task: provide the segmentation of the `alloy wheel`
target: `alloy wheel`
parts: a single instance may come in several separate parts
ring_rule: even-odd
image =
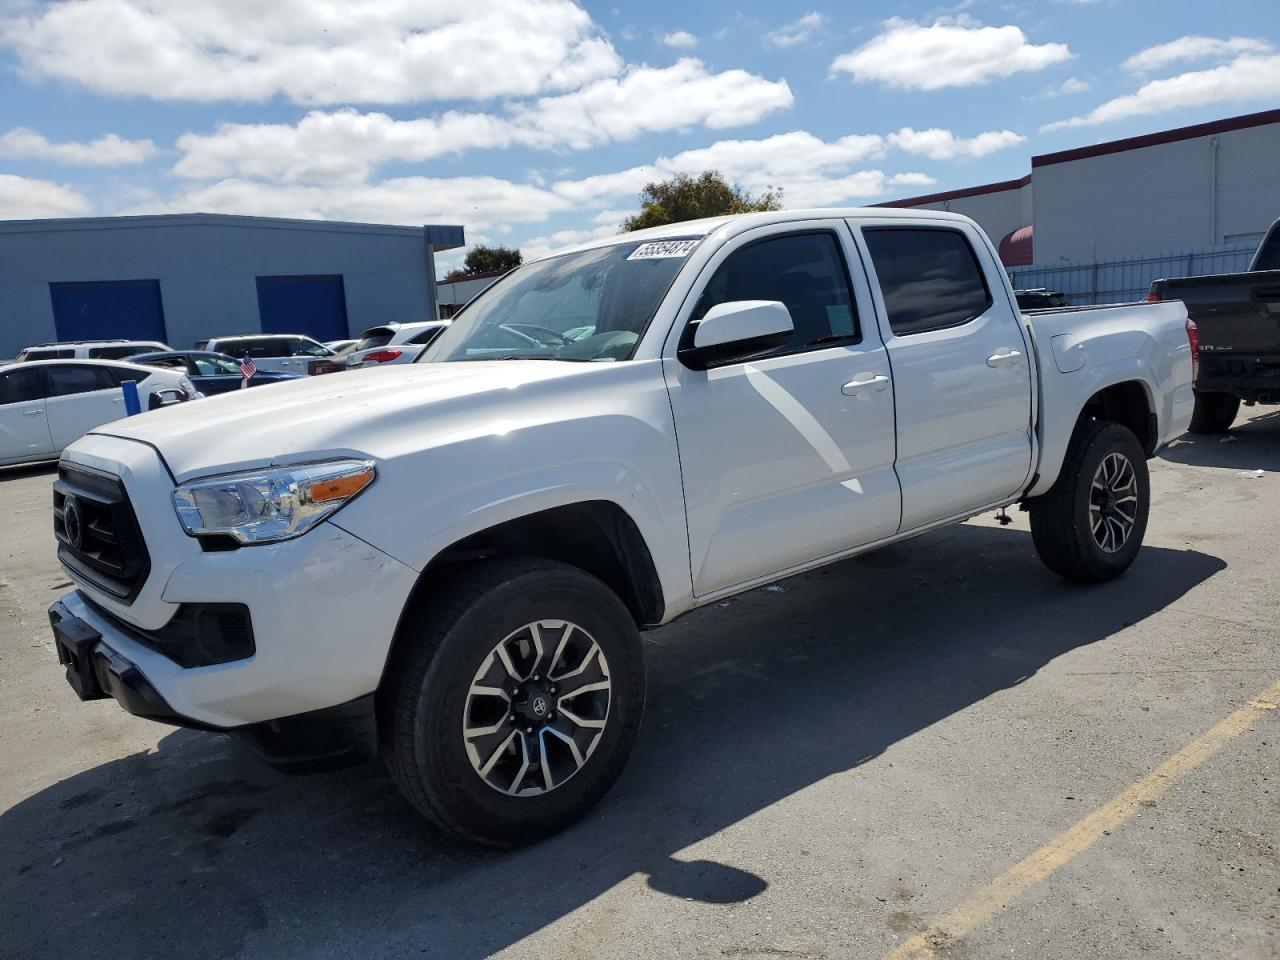
[[[1105,553],[1115,553],[1124,547],[1136,525],[1138,512],[1138,489],[1135,471],[1131,462],[1124,454],[1112,452],[1103,459],[1095,472],[1090,492],[1090,525],[1095,542]]]
[[[470,685],[464,706],[462,735],[473,770],[493,789],[510,796],[537,796],[560,787],[586,764],[600,740],[608,721],[612,690],[609,665],[601,647],[587,631],[572,622],[557,620],[540,620],[521,627],[498,642],[483,661]]]

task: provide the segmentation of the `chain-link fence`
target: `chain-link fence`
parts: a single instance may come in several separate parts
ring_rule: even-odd
[[[1156,279],[1238,272],[1247,270],[1257,246],[1256,241],[1172,252],[1151,256],[1056,264],[1044,264],[1010,268],[1008,272],[1016,289],[1045,288],[1064,293],[1072,305],[1129,302],[1144,299],[1152,281]]]

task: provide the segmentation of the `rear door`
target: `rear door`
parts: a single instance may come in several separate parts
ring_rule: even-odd
[[[862,270],[844,222],[837,220],[756,229],[730,241],[704,266],[675,331],[682,339],[713,304],[741,300],[779,300],[789,308],[795,329],[790,342],[767,356],[701,371],[686,368],[675,355],[676,343],[668,343],[664,365],[676,427],[687,510],[694,594],[703,597],[892,535],[899,525],[899,492],[894,472],[893,395],[886,352],[875,329],[874,312],[865,283],[852,284]]]
[[[43,366],[14,365],[0,370],[0,463],[11,463],[51,456],[54,452],[46,414],[47,373]]]
[[[119,387],[119,380],[110,367],[104,365],[67,363],[47,366],[50,382],[46,409],[52,443],[55,451],[60,451],[95,427],[125,415],[122,392]]]
[[[894,381],[897,433],[896,471],[902,487],[902,531],[978,509],[1015,494],[1029,478],[1032,462],[1032,386],[1028,344],[1020,314],[1015,311],[1003,286],[992,289],[986,279],[1000,269],[982,235],[966,223],[909,224],[888,219],[855,223],[864,250]]]

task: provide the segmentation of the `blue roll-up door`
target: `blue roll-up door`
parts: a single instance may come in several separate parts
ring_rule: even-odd
[[[159,280],[144,280],[49,283],[57,338],[64,341],[106,339],[149,340],[167,343]]]
[[[306,334],[322,342],[348,338],[348,331],[343,280],[342,275],[310,276],[257,277],[257,288],[262,332],[282,334]]]

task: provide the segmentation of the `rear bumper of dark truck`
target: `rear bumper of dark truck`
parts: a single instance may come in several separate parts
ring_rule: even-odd
[[[1257,353],[1213,352],[1202,347],[1199,373],[1195,388],[1202,393],[1222,393],[1234,396],[1247,403],[1280,404],[1280,352]]]

